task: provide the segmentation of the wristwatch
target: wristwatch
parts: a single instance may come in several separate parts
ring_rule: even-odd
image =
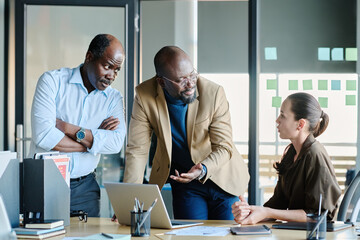
[[[206,175],[207,174],[207,170],[206,166],[202,164],[202,168],[203,167],[201,172],[200,175],[195,179],[199,180],[203,179]]]
[[[77,142],[81,142],[85,137],[86,135],[85,128],[80,128],[80,130],[76,132],[76,140]]]

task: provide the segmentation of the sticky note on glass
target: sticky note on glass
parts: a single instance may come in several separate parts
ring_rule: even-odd
[[[346,48],[345,51],[345,55],[346,61],[357,61],[357,48]]]
[[[318,48],[318,60],[321,61],[330,61],[330,48]]]
[[[351,91],[356,91],[356,80],[346,80],[346,90]]]
[[[276,97],[272,97],[272,107],[276,107],[280,108],[281,106],[281,97],[275,96]]]
[[[267,79],[267,90],[276,90],[277,88],[277,80],[275,79]]]
[[[289,80],[289,90],[298,90],[298,80]]]
[[[276,47],[265,47],[265,60],[277,60],[277,51]]]
[[[303,90],[312,90],[313,89],[312,84],[312,80],[303,80]]]
[[[346,97],[346,103],[344,103],[348,106],[355,106],[356,104],[356,95],[348,95],[344,96]]]
[[[341,90],[341,81],[339,80],[331,80],[331,90]]]
[[[331,51],[331,60],[334,61],[344,61],[344,52],[343,48],[333,48]]]
[[[318,100],[321,107],[322,108],[328,108],[328,98],[326,97],[319,97]]]
[[[328,90],[328,80],[318,80],[318,90]]]

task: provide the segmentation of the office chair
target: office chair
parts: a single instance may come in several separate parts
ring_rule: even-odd
[[[356,222],[358,218],[360,210],[360,170],[350,184],[345,193],[339,209],[337,220],[338,221],[340,221],[352,223]]]

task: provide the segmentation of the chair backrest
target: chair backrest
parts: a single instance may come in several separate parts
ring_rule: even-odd
[[[348,222],[356,222],[360,209],[360,170],[350,184],[345,193],[339,209],[337,220],[339,221]]]

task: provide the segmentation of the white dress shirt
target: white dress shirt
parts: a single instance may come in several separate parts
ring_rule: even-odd
[[[56,128],[56,118],[60,119],[64,121],[86,129],[90,129],[93,135],[93,146],[86,152],[80,152],[66,153],[70,158],[70,168],[71,178],[75,178],[89,174],[96,168],[100,158],[100,154],[112,154],[120,152],[124,142],[126,131],[123,104],[123,98],[120,92],[108,86],[103,92],[96,89],[89,94],[83,82],[80,72],[80,66],[72,69],[66,68],[45,72],[39,79],[34,96],[31,113],[32,139],[30,153],[32,158],[36,152],[48,152],[56,146],[64,136],[63,132]],[[111,116],[119,119],[120,123],[115,131],[109,130],[98,129],[103,120]]]

